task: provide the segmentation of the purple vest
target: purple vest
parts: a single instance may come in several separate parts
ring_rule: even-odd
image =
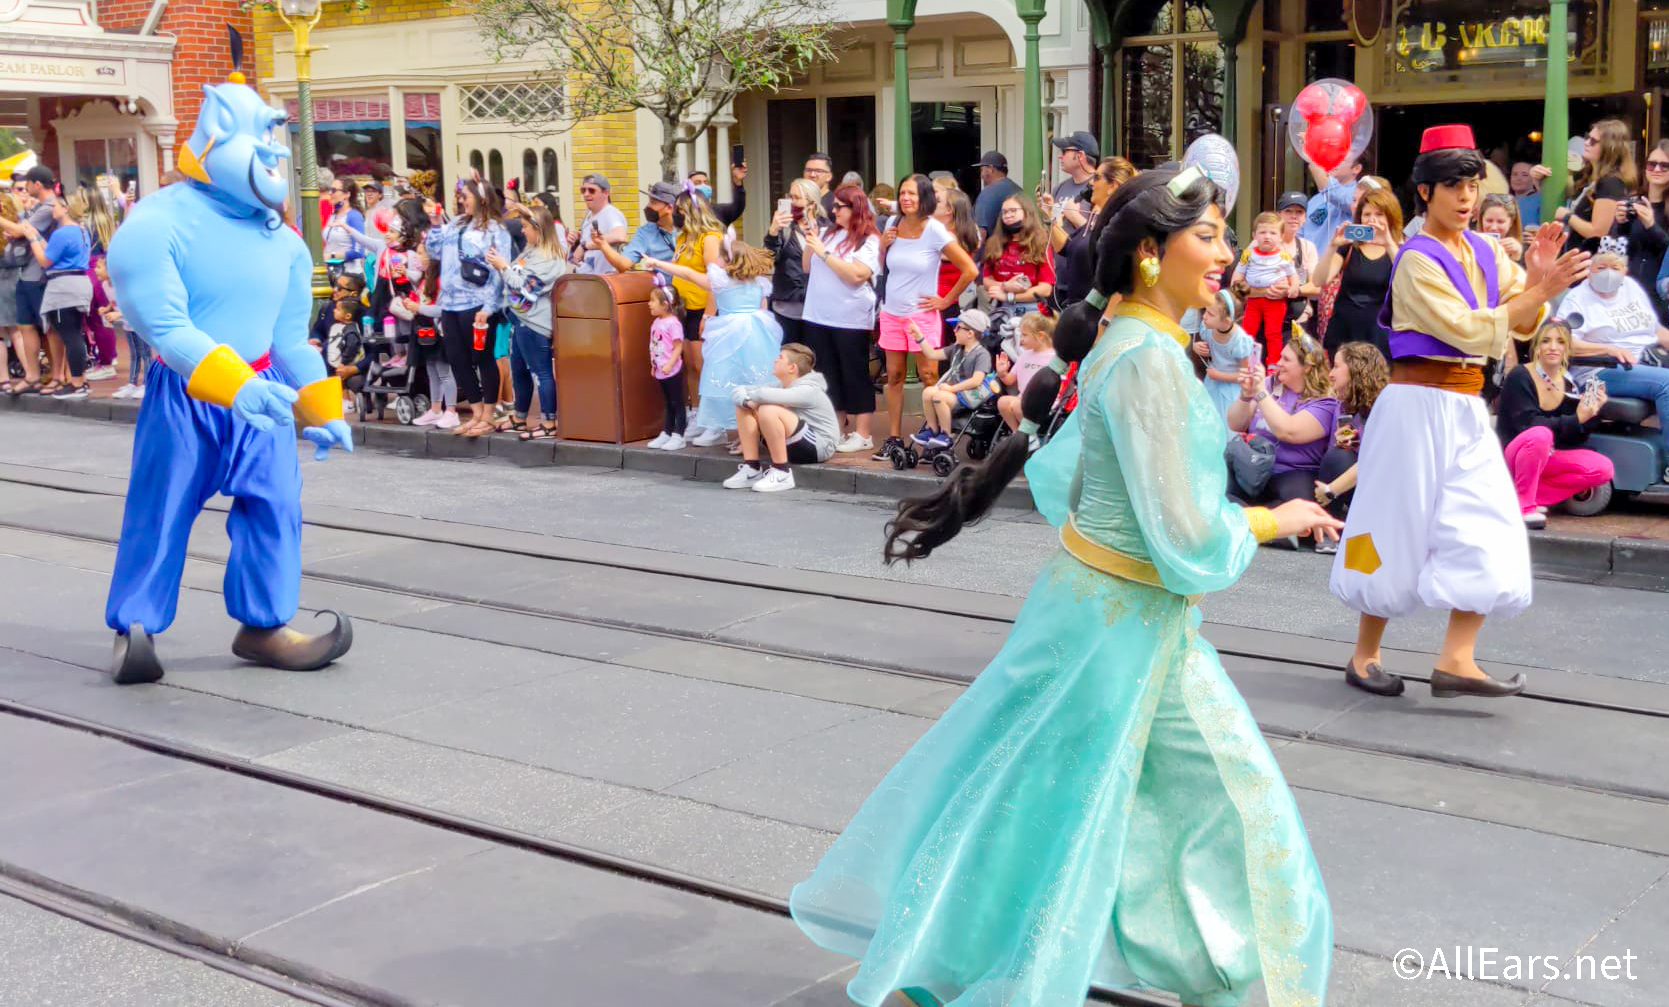
[[[1471,355],[1444,342],[1432,334],[1392,327],[1392,295],[1389,287],[1379,315],[1380,325],[1390,330],[1389,341],[1393,359],[1421,356],[1465,357]],[[1405,254],[1417,250],[1440,265],[1456,290],[1474,311],[1480,307],[1472,284],[1462,264],[1444,245],[1423,232],[1402,245],[1393,264],[1393,282],[1396,269]],[[1463,236],[1471,243],[1476,259],[1484,277],[1488,306],[1491,310],[1499,305],[1500,289],[1495,247],[1491,240],[1467,230]]]

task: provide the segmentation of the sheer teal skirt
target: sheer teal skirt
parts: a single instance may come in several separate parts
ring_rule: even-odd
[[[1205,1007],[1239,1005],[1261,978],[1272,1006],[1322,1005],[1332,953],[1331,915],[1326,894],[1291,793],[1243,700],[1226,677],[1215,650],[1198,636],[1199,610],[1179,595],[1106,576],[1061,551],[1043,569],[1003,649],[966,692],[883,780],[790,900],[795,921],[817,944],[862,960],[847,993],[858,1004],[876,1007],[894,990],[918,990],[955,1007],[1079,1007],[1090,984],[1163,988]]]

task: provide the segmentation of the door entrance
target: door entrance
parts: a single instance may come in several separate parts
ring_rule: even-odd
[[[961,189],[972,197],[980,190],[979,171],[975,165],[989,142],[988,137],[994,133],[995,89],[959,89],[958,94],[942,100],[911,101],[912,162],[917,172],[927,174],[936,171],[949,171],[955,176]]]

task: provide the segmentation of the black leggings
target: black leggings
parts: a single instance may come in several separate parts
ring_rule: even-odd
[[[1319,481],[1330,483],[1358,462],[1358,451],[1334,446],[1328,448],[1321,461],[1320,468],[1315,477]],[[1326,508],[1333,516],[1342,519],[1346,516],[1354,491],[1353,489],[1339,495]]]
[[[658,379],[665,403],[666,417],[663,427],[663,432],[681,435],[685,433],[687,426],[687,415],[685,391],[685,377],[681,371],[673,376]]]
[[[493,353],[493,329],[497,321],[497,314],[488,318],[488,337],[483,350],[475,350],[473,346],[473,330],[476,308],[454,311],[443,311],[440,317],[441,337],[445,345],[445,353],[458,387],[458,400],[463,403],[496,403],[498,399],[499,373]]]
[[[43,313],[49,329],[56,331],[64,346],[67,365],[73,378],[83,378],[87,363],[87,347],[84,329],[84,312],[82,308],[65,307]]]
[[[1228,486],[1229,495],[1249,505],[1265,505],[1275,506],[1293,499],[1314,499],[1314,484],[1317,478],[1316,470],[1304,469],[1287,471],[1272,474],[1261,493],[1256,495],[1249,494],[1236,482],[1231,469]]]
[[[874,413],[876,409],[875,390],[869,367],[871,334],[868,330],[837,328],[807,321],[803,324],[802,341],[813,350],[816,357],[815,369],[828,381],[830,401],[838,412],[859,415]]]

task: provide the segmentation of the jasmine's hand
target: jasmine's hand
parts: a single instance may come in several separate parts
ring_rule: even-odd
[[[293,422],[292,404],[298,399],[298,393],[287,385],[258,378],[252,378],[245,381],[236,394],[232,404],[232,411],[236,417],[243,420],[255,429],[263,432],[273,429],[275,425],[285,425]]]
[[[337,446],[350,453],[354,450],[351,428],[344,419],[331,419],[322,426],[308,427],[303,430],[303,436],[317,445],[315,460],[325,460],[328,456],[330,447]]]

